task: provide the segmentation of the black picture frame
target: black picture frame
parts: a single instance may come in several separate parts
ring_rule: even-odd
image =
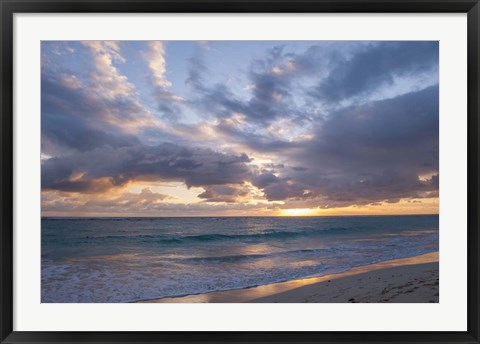
[[[0,212],[1,221],[0,236],[0,343],[38,343],[42,342],[61,343],[77,342],[114,343],[183,343],[206,342],[265,343],[303,343],[310,342],[337,343],[375,342],[418,343],[479,343],[479,248],[479,182],[480,176],[478,167],[479,155],[479,84],[480,80],[479,61],[480,3],[476,0],[405,0],[401,1],[371,0],[230,0],[186,0],[123,0],[119,1],[101,0],[37,0],[0,0],[1,18],[1,72],[0,98],[1,108],[0,193],[1,197]],[[142,13],[149,12],[172,13],[226,13],[230,12],[285,13],[319,12],[334,13],[430,13],[452,12],[468,14],[468,208],[468,330],[464,332],[234,332],[27,332],[13,331],[13,233],[14,229],[13,204],[14,197],[13,184],[15,176],[13,166],[13,64],[13,50],[14,38],[13,17],[15,13],[95,13]]]

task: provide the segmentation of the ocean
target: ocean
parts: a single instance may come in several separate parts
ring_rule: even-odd
[[[439,246],[439,215],[402,216],[289,217],[216,217],[194,218],[42,218],[41,299],[42,303],[103,303],[128,302],[244,288],[302,278],[318,276],[345,271],[355,267],[392,259],[401,258],[437,251]]]

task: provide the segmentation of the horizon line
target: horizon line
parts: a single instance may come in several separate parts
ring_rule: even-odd
[[[426,213],[422,214],[361,214],[339,215],[272,215],[227,215],[217,216],[213,215],[183,216],[56,216],[58,215],[50,216],[41,216],[42,220],[44,218],[74,219],[89,218],[113,219],[124,218],[245,218],[262,217],[269,218],[267,217],[290,218],[298,218],[303,217],[307,218],[320,217],[369,217],[392,216],[426,216],[439,215],[439,213]]]

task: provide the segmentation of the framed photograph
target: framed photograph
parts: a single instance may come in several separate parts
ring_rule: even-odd
[[[255,1],[147,1],[38,1],[2,1],[1,76],[2,123],[1,128],[1,343],[74,342],[192,342],[314,342],[479,343],[479,330],[478,99],[479,1]]]

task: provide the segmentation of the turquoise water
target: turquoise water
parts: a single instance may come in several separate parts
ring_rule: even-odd
[[[126,302],[242,288],[306,277],[323,275],[347,270],[353,267],[391,259],[408,257],[438,250],[438,215],[415,216],[314,217],[236,217],[204,218],[42,218],[42,302]]]

